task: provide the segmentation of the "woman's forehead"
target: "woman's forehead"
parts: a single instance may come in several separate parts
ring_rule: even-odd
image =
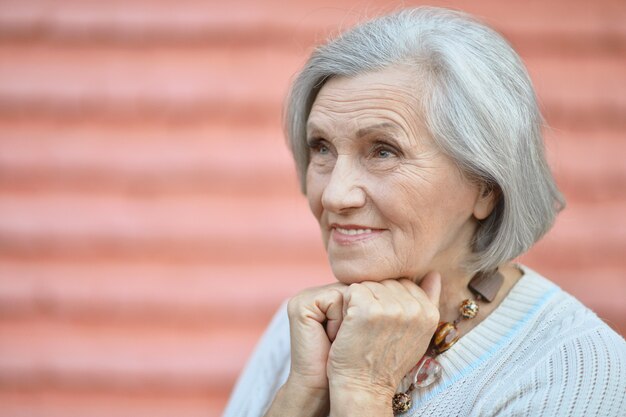
[[[419,111],[416,83],[415,77],[405,68],[390,67],[379,71],[366,73],[353,77],[338,77],[328,80],[317,95],[308,118],[307,127],[307,134],[312,135],[314,131],[326,131],[340,127],[355,132],[363,133],[367,130],[388,131],[414,129],[416,125],[421,124],[421,111]]]
[[[340,76],[331,78],[323,85],[316,98],[313,108],[321,106],[330,107],[338,106],[342,107],[363,105],[372,100],[388,100],[411,103],[417,99],[417,80],[407,69],[403,68],[390,67],[379,71],[366,73],[351,77]]]

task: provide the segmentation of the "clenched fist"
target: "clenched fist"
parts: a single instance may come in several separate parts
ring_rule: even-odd
[[[400,381],[425,353],[439,320],[438,304],[440,289],[439,275],[430,274],[421,282],[421,287],[406,279],[351,284],[343,293],[342,322],[336,337],[330,348],[327,366],[330,394],[331,410],[344,410],[333,414],[342,416],[349,412],[353,415],[367,415],[357,411],[356,407],[371,411],[379,407],[383,416],[391,412],[391,400]],[[356,395],[360,397],[358,401],[350,401]]]
[[[327,368],[328,356],[331,345],[337,334],[343,318],[343,301],[344,293],[348,287],[343,284],[336,283],[320,287],[306,289],[291,299],[288,304],[288,311],[290,326],[291,348],[291,360],[290,379],[307,388],[314,389],[328,390]]]

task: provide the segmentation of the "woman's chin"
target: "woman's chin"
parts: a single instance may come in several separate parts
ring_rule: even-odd
[[[427,265],[422,266],[416,265],[411,269],[398,268],[394,265],[379,259],[345,259],[329,256],[329,261],[332,272],[339,283],[349,284],[365,282],[380,282],[389,279],[399,279],[404,278],[409,279],[415,282],[419,282],[426,273],[433,269]]]
[[[331,268],[336,280],[342,283],[347,284],[359,283],[367,281],[382,281],[389,278],[383,271],[378,271],[375,267],[362,265],[358,262],[353,261],[349,262],[344,261],[336,262],[331,261]]]

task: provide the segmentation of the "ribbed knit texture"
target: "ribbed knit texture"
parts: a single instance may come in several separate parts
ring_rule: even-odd
[[[572,296],[525,266],[524,275],[494,312],[463,337],[449,350],[437,358],[444,370],[442,379],[433,386],[413,393],[413,408],[402,416],[571,416],[626,417],[626,341]],[[257,347],[235,388],[224,417],[261,417],[288,376],[290,355],[288,318],[284,304],[279,310]]]

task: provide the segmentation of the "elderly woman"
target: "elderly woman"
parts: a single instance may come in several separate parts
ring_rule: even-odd
[[[374,19],[317,48],[293,83],[286,111],[286,130],[304,193],[319,224],[336,283],[302,291],[278,312],[239,381],[225,416],[427,416],[626,416],[626,345],[624,340],[575,299],[532,270],[510,263],[545,234],[563,204],[544,157],[541,129],[542,122],[531,83],[520,59],[500,35],[464,14],[437,8],[417,8]]]

